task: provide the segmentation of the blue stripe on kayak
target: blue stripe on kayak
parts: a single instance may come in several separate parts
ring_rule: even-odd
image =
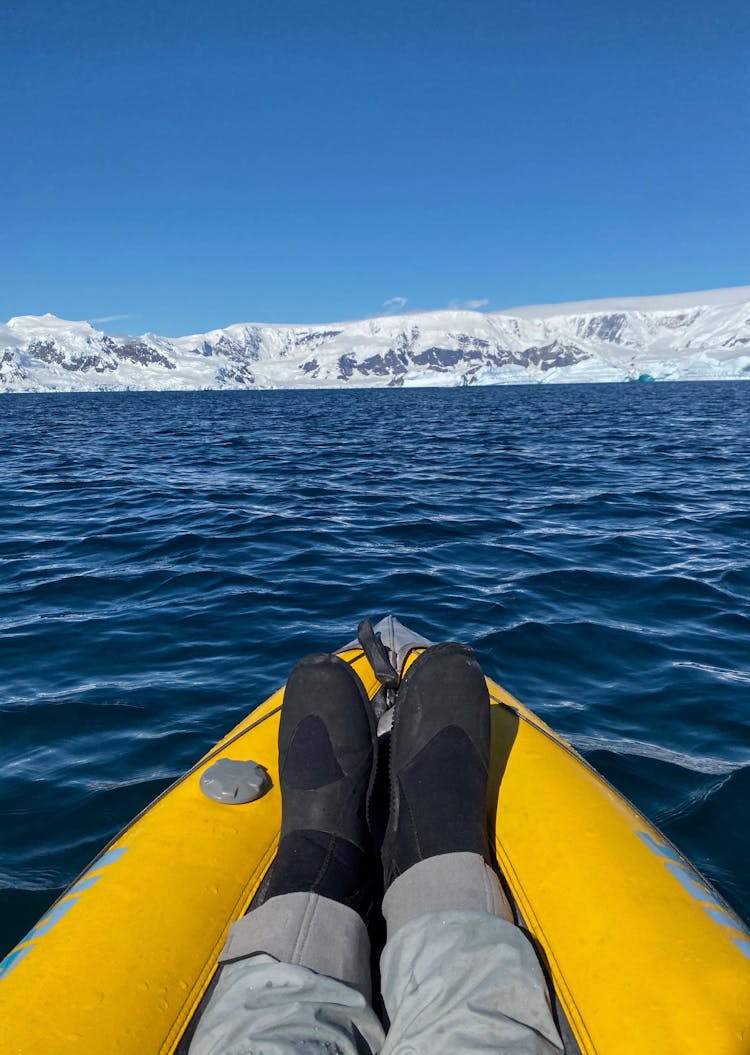
[[[118,860],[126,851],[128,847],[121,847],[109,851],[96,860],[88,870],[87,875],[95,872],[102,868],[107,866]]]
[[[667,869],[713,921],[724,928],[731,928],[744,934],[748,933],[746,925],[714,895],[708,886],[688,862],[681,858],[678,853],[668,846],[659,842],[646,832],[638,832],[639,837],[652,851],[662,858]],[[750,957],[750,943],[743,940],[733,939],[743,953]]]
[[[65,916],[78,901],[79,897],[74,897],[67,901],[60,902],[34,929],[31,933],[34,938],[40,937],[49,931],[59,920]]]
[[[728,911],[723,909],[718,902],[709,907],[708,905],[704,905],[704,910],[714,921],[723,926],[730,927],[743,933],[746,933],[746,929],[743,923],[736,917]]]
[[[690,872],[681,864],[674,864],[671,860],[665,862],[666,867],[675,877],[687,892],[698,901],[707,901],[713,904],[715,900],[708,888],[699,882],[692,878]]]
[[[23,948],[17,948],[7,955],[0,963],[0,979],[4,978],[31,950],[33,946],[29,945]]]
[[[34,947],[33,940],[45,934],[59,922],[80,899],[79,895],[96,884],[101,877],[98,872],[120,859],[128,847],[120,847],[108,851],[95,861],[86,874],[68,891],[63,895],[64,899],[56,904],[22,940],[17,947],[0,962],[0,980],[12,970]]]
[[[734,943],[743,954],[750,960],[750,941],[746,940],[738,939],[734,939]]]
[[[648,847],[659,856],[673,861],[678,864],[683,865],[683,860],[676,851],[667,845],[658,842],[647,832],[639,831],[637,834]]]
[[[91,888],[101,879],[100,875],[96,874],[84,878],[74,885],[68,892],[68,894],[75,894]]]

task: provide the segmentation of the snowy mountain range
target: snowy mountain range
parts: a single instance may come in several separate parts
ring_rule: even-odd
[[[493,313],[457,310],[382,316],[364,320],[320,325],[238,324],[194,336],[169,338],[149,333],[139,337],[107,335],[86,322],[69,322],[52,315],[15,317],[0,326],[0,392],[351,387],[380,386],[450,386],[473,384],[601,382],[653,380],[750,379],[750,286],[671,296],[536,306]]]

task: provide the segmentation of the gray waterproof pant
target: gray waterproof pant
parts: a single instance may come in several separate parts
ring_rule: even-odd
[[[370,950],[366,926],[352,909],[314,894],[290,894],[273,898],[234,924],[220,958],[222,973],[198,1025],[189,1055],[456,1055],[488,1052],[494,1055],[559,1055],[563,1048],[552,1017],[542,970],[529,940],[511,921],[511,912],[494,874],[477,855],[462,853],[432,858],[415,865],[394,882],[384,897],[383,911],[387,924],[387,942],[381,958],[381,989],[390,1024],[387,1034],[370,1004]]]

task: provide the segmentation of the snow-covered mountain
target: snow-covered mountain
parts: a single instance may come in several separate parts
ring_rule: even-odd
[[[344,387],[619,381],[645,379],[664,380],[750,379],[750,287],[664,297],[520,308],[494,314],[451,310],[383,317],[324,325],[239,324],[191,337],[167,338],[148,333],[140,337],[113,337],[85,322],[67,322],[52,315],[15,317],[0,327],[0,392]]]

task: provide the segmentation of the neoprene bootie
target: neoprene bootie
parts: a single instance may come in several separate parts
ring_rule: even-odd
[[[382,851],[385,887],[416,863],[432,856],[469,851],[488,859],[486,800],[490,745],[490,715],[488,687],[472,649],[456,643],[443,643],[425,650],[410,667],[398,690],[391,739],[391,791],[390,814]]]
[[[292,670],[285,691],[279,730],[279,775],[282,804],[282,820],[279,847],[263,900],[293,892],[311,892],[344,903],[362,914],[369,900],[369,837],[367,807],[374,774],[375,723],[370,704],[360,680],[347,663],[332,654],[315,654],[300,661]]]

